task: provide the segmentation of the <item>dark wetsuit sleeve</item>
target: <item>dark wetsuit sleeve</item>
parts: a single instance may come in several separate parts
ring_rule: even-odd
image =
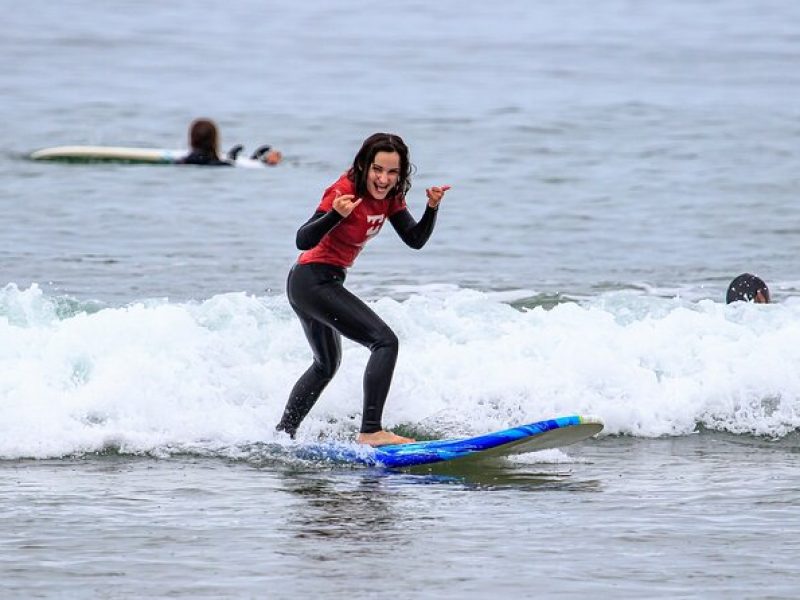
[[[344,218],[335,209],[327,212],[323,211],[318,211],[305,223],[298,229],[296,237],[296,245],[299,250],[308,250],[316,246],[329,231]]]
[[[416,222],[410,212],[406,209],[401,210],[390,217],[390,221],[404,243],[415,249],[419,249],[423,247],[429,238],[433,231],[436,220],[438,209],[426,205],[425,211],[419,222]]]

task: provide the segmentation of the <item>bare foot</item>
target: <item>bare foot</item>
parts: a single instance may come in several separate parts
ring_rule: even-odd
[[[414,443],[416,440],[411,438],[400,436],[389,431],[382,430],[371,433],[360,433],[357,439],[358,444],[365,444],[374,447],[385,445]]]

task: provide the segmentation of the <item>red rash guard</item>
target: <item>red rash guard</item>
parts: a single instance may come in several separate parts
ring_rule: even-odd
[[[406,209],[406,202],[404,196],[392,196],[382,200],[377,200],[368,195],[364,196],[362,201],[347,218],[342,218],[333,209],[333,200],[339,195],[355,195],[355,184],[344,174],[336,182],[326,189],[315,214],[334,212],[340,219],[314,247],[301,253],[298,260],[298,264],[321,263],[347,268],[351,266],[368,240],[376,235],[388,218]]]

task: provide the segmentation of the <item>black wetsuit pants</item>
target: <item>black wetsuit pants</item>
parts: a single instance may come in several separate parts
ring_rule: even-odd
[[[314,355],[313,363],[297,382],[292,390],[283,415],[277,428],[294,436],[299,425],[311,409],[339,367],[341,358],[341,335],[369,348],[371,353],[363,378],[363,407],[361,433],[371,433],[382,429],[381,422],[384,404],[389,390],[398,352],[398,339],[392,330],[360,299],[344,288],[345,270],[336,266],[321,264],[296,264],[289,273],[287,287],[289,301],[299,318]]]

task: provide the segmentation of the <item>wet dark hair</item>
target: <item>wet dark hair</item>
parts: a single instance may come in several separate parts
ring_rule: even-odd
[[[389,195],[395,196],[407,194],[411,187],[411,176],[413,169],[410,161],[408,148],[400,136],[388,133],[375,133],[367,138],[363,143],[361,148],[355,156],[352,167],[348,171],[348,178],[355,183],[356,196],[361,197],[367,194],[367,177],[371,166],[378,152],[397,152],[400,159],[400,172],[398,180]]]
[[[745,301],[749,302],[754,301],[758,292],[760,291],[768,304],[770,300],[769,290],[765,282],[758,277],[749,273],[744,273],[733,279],[728,288],[726,296],[726,304],[738,301]]]
[[[204,154],[212,156],[218,159],[218,132],[216,124],[211,119],[199,118],[193,121],[190,127],[189,134],[189,140],[192,151],[198,151]]]

